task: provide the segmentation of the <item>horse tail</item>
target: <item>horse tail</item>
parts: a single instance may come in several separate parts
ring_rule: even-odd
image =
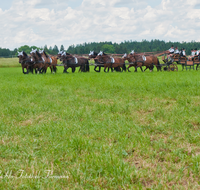
[[[123,66],[123,70],[126,71],[126,67],[124,62]]]
[[[85,71],[88,72],[89,72],[90,68],[89,67],[89,61],[87,60],[85,67]]]

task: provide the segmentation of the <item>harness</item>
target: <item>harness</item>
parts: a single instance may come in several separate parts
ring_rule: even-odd
[[[78,59],[75,57],[74,56],[75,60],[75,64],[78,64]]]

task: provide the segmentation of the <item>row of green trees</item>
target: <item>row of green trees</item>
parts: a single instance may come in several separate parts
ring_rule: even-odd
[[[190,41],[192,42],[167,42],[159,40],[153,40],[149,41],[145,40],[142,40],[142,42],[132,41],[125,41],[118,44],[119,43],[105,42],[96,42],[80,44],[75,46],[76,45],[71,45],[67,50],[67,52],[74,54],[89,54],[87,53],[91,50],[97,51],[95,52],[103,51],[107,53],[113,53],[117,54],[130,53],[133,49],[137,52],[150,52],[163,51],[168,50],[171,46],[172,45],[177,46],[180,51],[182,47],[186,49],[186,53],[189,55],[191,51],[191,49],[200,48],[200,42]]]
[[[14,49],[14,51],[12,51],[8,49],[4,48],[0,48],[0,57],[11,57],[16,54],[17,50],[18,49]]]
[[[53,48],[51,46],[48,48],[46,44],[44,47],[40,47],[40,48],[35,46],[31,46],[25,45],[23,46],[22,46],[19,48],[18,49],[19,52],[24,51],[28,54],[33,50],[31,49],[39,49],[37,50],[42,49],[44,49],[46,53],[47,52],[49,54],[54,55],[58,54],[59,50],[56,44]],[[64,50],[64,46],[62,44],[60,49]]]
[[[143,40],[140,42],[129,40],[131,41],[125,41],[118,44],[119,43],[105,42],[96,42],[74,45],[69,46],[67,50],[66,51],[72,54],[87,54],[91,51],[97,51],[95,52],[103,51],[107,53],[120,54],[128,53],[132,50],[134,50],[137,52],[150,52],[163,51],[168,50],[171,46],[173,44],[175,48],[176,46],[180,49],[185,47],[187,55],[189,55],[191,50],[191,49],[200,48],[200,42],[190,41],[192,42],[167,42],[159,40],[150,40],[152,41]],[[11,56],[16,55],[18,51],[25,51],[28,55],[32,49],[43,49],[49,54],[55,55],[61,50],[65,50],[64,46],[62,44],[59,50],[57,45],[53,47],[50,46],[49,49],[46,44],[44,47],[40,47],[24,45],[17,49],[17,48],[12,51],[8,49],[3,48],[5,49],[0,48],[0,57],[4,56],[7,57]]]
[[[55,45],[52,49],[51,45],[48,49],[46,44],[44,47],[40,47],[40,48],[35,46],[31,46],[25,45],[18,48],[18,49],[16,48],[12,51],[8,49],[2,48],[0,48],[0,57],[8,57],[17,56],[18,54],[18,52],[25,51],[28,55],[32,50],[33,49],[44,49],[47,53],[52,55],[56,55],[59,51],[58,47]],[[62,45],[61,44],[60,50],[64,50],[64,46]]]

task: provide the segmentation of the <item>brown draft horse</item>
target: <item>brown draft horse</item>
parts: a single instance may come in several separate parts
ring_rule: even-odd
[[[59,51],[57,55],[57,59],[59,59],[62,63],[63,61],[63,60],[67,55],[71,55],[69,53],[65,52],[62,50],[63,51]],[[75,71],[76,67],[75,66],[71,66],[72,72],[73,74]],[[65,66],[64,64],[64,68],[65,70]]]
[[[116,69],[121,72],[122,71],[126,71],[125,63],[125,59],[123,58],[113,58],[109,56],[103,52],[102,51],[97,55],[98,56],[94,59],[97,60],[99,63],[104,64],[104,71],[105,73],[107,68],[107,72],[109,72],[110,67],[112,72],[113,72],[113,68]]]
[[[52,70],[54,74],[55,72],[56,74],[57,69],[56,67],[57,63],[57,59],[56,58],[52,56],[48,56],[44,50],[40,50],[39,52],[41,55],[44,62],[44,66],[43,70],[45,74],[46,73],[48,66],[50,69],[52,74]]]
[[[36,50],[32,50],[30,53],[33,63],[32,67],[35,69],[35,73],[43,73],[44,63],[44,62],[41,55],[37,50],[36,48]]]
[[[76,57],[68,53],[64,53],[63,55],[62,53],[62,60],[64,65],[64,69],[63,73],[67,73],[67,69],[70,67],[80,67],[79,71],[84,72],[89,72],[89,62],[87,58],[78,56]]]
[[[95,59],[97,57],[98,53],[94,51],[90,51],[88,59],[89,58],[90,59],[94,59],[95,62],[94,72],[95,71],[96,72],[100,72],[101,71],[101,67],[104,67],[104,65],[100,63],[99,63],[97,59]],[[99,70],[97,70],[97,67],[99,67]]]
[[[133,66],[135,67],[135,72],[137,72],[137,68],[140,67],[142,72],[143,72],[142,66],[146,66],[146,67],[144,71],[146,71],[146,69],[150,69],[148,70],[152,71],[154,67],[154,64],[157,68],[157,71],[161,71],[161,66],[159,60],[156,56],[151,55],[147,56],[145,56],[141,54],[137,54],[133,52],[132,52],[127,56],[127,60],[130,62],[131,60],[131,64],[128,67],[128,71],[130,71],[129,68]]]
[[[32,62],[30,57],[23,51],[22,52],[18,52],[19,63],[20,63],[22,67],[22,71],[24,74],[28,74],[30,70],[31,73],[33,73],[33,67],[32,69],[33,62]],[[27,71],[26,73],[24,70],[25,68]]]

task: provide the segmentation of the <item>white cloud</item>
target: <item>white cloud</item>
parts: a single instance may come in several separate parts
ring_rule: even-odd
[[[73,8],[71,0],[30,0],[15,0],[10,9],[3,11],[0,7],[0,15],[1,17],[0,24],[3,29],[0,32],[1,37],[0,42],[1,46],[4,47],[13,49],[22,45],[35,45],[40,47],[46,44],[53,47],[56,43],[59,47],[62,43],[66,48],[72,44],[77,44],[86,42],[101,41],[106,41],[121,42],[125,40],[135,40],[140,41],[144,39],[150,40],[155,39],[175,41],[184,41],[199,40],[200,24],[200,16],[197,8],[200,3],[196,0],[179,0],[175,1],[169,0],[154,0],[150,1],[144,0],[92,0],[94,1],[84,0],[80,4],[80,0],[72,1],[75,3],[80,5]]]

